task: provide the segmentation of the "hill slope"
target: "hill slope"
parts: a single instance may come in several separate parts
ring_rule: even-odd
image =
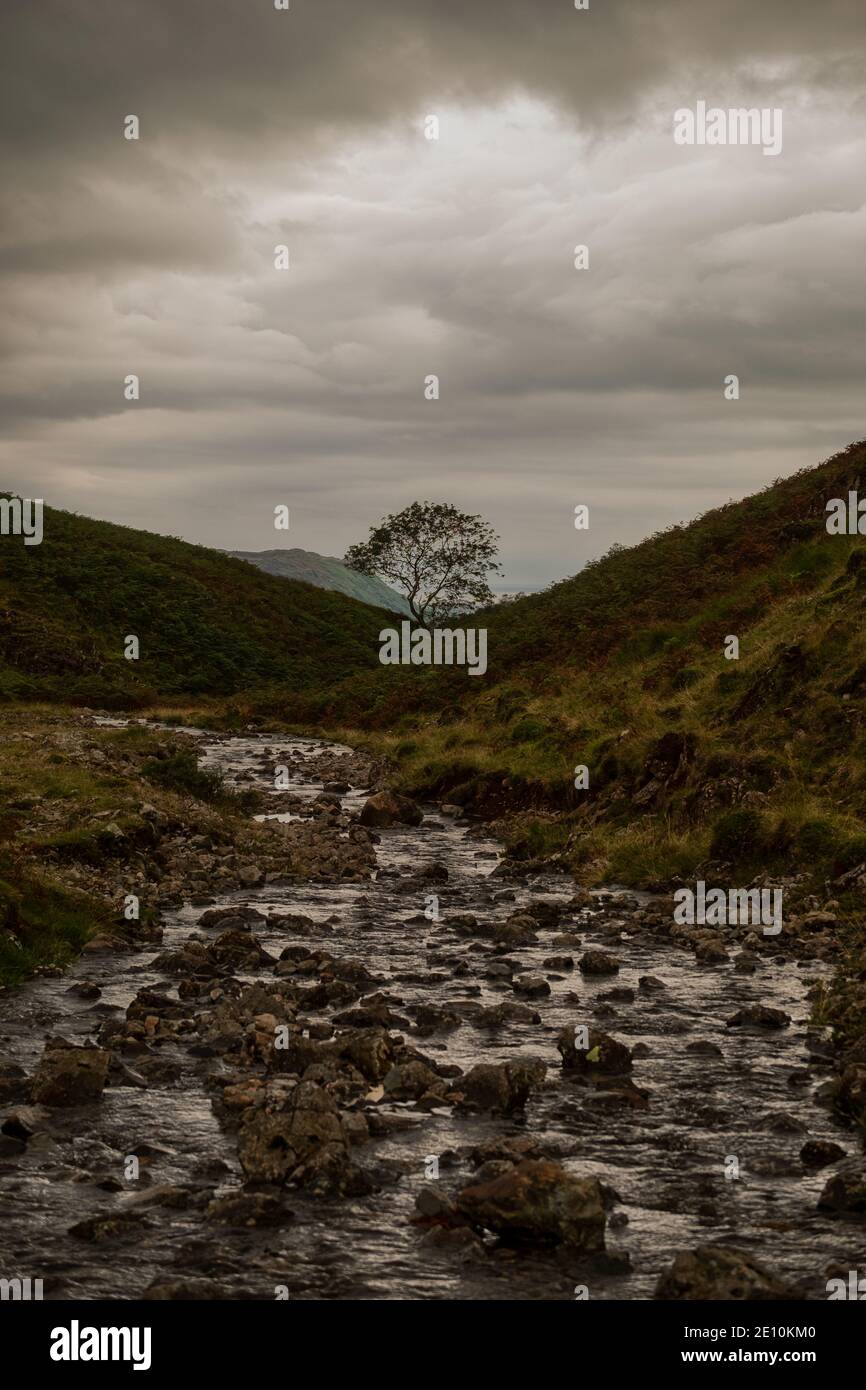
[[[371,742],[397,760],[400,783],[411,792],[445,796],[489,814],[515,814],[510,830],[512,850],[525,857],[559,851],[570,866],[596,877],[634,882],[668,879],[703,864],[738,864],[741,872],[789,870],[821,883],[866,861],[866,550],[862,537],[827,535],[825,504],[866,484],[866,444],[857,444],[822,465],[607,557],[550,590],[470,619],[488,627],[488,674],[474,679],[454,667],[419,671],[395,666],[353,678],[351,703],[337,686],[316,716],[365,725]],[[725,659],[726,638],[739,640],[739,659]],[[587,767],[589,788],[575,788],[575,768]]]
[[[172,696],[230,696],[241,690],[273,687],[285,693],[319,691],[356,671],[376,666],[382,613],[322,588],[272,576],[219,552],[177,540],[45,508],[43,543],[26,547],[19,536],[0,536],[0,699],[55,699],[113,707],[139,706]],[[124,659],[124,642],[130,633],[140,640],[140,660]]]
[[[377,577],[364,575],[351,569],[337,558],[324,556],[299,548],[289,548],[257,552],[235,551],[227,552],[235,558],[243,560],[270,574],[306,582],[322,588],[342,593],[366,604],[409,616],[411,611],[406,600]]]

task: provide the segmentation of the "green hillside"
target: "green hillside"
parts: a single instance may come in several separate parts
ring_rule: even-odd
[[[594,877],[652,882],[709,862],[773,871],[790,868],[817,882],[866,861],[866,548],[860,536],[830,536],[826,529],[825,502],[866,484],[866,445],[860,443],[823,464],[628,549],[619,549],[549,591],[470,619],[488,627],[488,675],[474,679],[455,668],[419,672],[395,667],[353,680],[351,694],[336,687],[316,709],[316,717],[365,725],[369,740],[396,760],[400,784],[416,794],[439,795],[490,814],[508,816],[512,851],[524,857],[559,852],[568,865]],[[725,659],[725,638],[739,637],[739,660]],[[588,768],[589,789],[573,786],[577,765]]]
[[[355,671],[376,666],[382,614],[339,594],[267,574],[219,552],[176,540],[45,508],[43,543],[27,547],[19,536],[0,536],[0,699],[44,699],[119,708],[141,707],[158,700],[205,696],[220,698],[269,686],[282,693],[321,690]],[[139,637],[140,659],[125,659],[124,639],[131,634]]]

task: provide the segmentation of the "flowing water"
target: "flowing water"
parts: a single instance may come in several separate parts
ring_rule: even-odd
[[[98,1107],[51,1114],[51,1124],[19,1156],[0,1158],[0,1275],[43,1278],[48,1298],[138,1297],[156,1280],[213,1280],[224,1297],[270,1299],[281,1284],[293,1299],[568,1299],[584,1283],[594,1299],[647,1299],[678,1250],[718,1241],[744,1249],[815,1297],[826,1297],[824,1267],[833,1260],[853,1269],[864,1263],[863,1226],[816,1212],[816,1200],[831,1170],[808,1171],[797,1156],[806,1138],[835,1139],[851,1154],[856,1146],[813,1095],[830,1074],[821,1041],[808,1031],[808,986],[825,968],[767,956],[753,975],[736,972],[730,964],[706,966],[632,922],[635,895],[610,891],[591,912],[567,908],[557,928],[539,931],[539,945],[499,953],[449,927],[449,917],[470,912],[488,923],[540,898],[569,903],[575,886],[559,874],[519,883],[493,876],[502,848],[475,827],[430,808],[425,825],[381,831],[377,876],[370,883],[262,887],[213,901],[303,913],[323,927],[307,944],[364,960],[397,1013],[411,1018],[414,1004],[444,1005],[463,1020],[455,1030],[409,1039],[430,1058],[463,1067],[526,1055],[548,1062],[547,1084],[517,1119],[468,1116],[380,1102],[400,1127],[353,1150],[356,1161],[386,1172],[378,1193],[334,1201],[290,1192],[291,1224],[274,1229],[214,1227],[197,1209],[150,1208],[135,1241],[82,1241],[68,1227],[97,1212],[117,1212],[138,1198],[123,1176],[124,1156],[141,1153],[152,1182],[227,1192],[241,1184],[235,1138],[217,1125],[204,1081],[224,1063],[169,1044],[159,1054],[170,1062],[163,1085],[109,1087]],[[473,1177],[466,1151],[490,1137],[528,1134],[553,1145],[570,1172],[601,1177],[619,1196],[606,1234],[610,1259],[588,1265],[567,1252],[436,1248],[409,1221],[431,1157],[440,1160],[440,1186],[451,1193]],[[61,978],[40,978],[0,999],[0,1056],[33,1070],[49,1032],[82,1042],[148,985],[174,995],[176,981],[153,970],[153,953],[82,959]],[[594,1024],[638,1049],[631,1077],[650,1096],[647,1108],[633,1108],[616,1092],[578,1085],[561,1073],[555,1037],[568,1022]],[[213,737],[204,747],[204,761],[249,784],[273,788],[273,746],[315,759],[324,746],[311,741]],[[471,1022],[479,1007],[514,998],[508,980],[488,974],[492,959],[547,976],[551,996],[529,1001],[543,1020],[482,1031]],[[617,977],[585,977],[577,970],[545,968],[543,959],[569,950],[551,939],[564,930],[578,931],[582,946],[613,949],[622,963]],[[727,1029],[724,1021],[743,1006],[759,1002],[787,1010],[793,1023],[778,1031]],[[439,897],[440,921],[424,920],[425,896],[400,888],[428,864],[445,865],[449,878],[428,888]],[[163,950],[178,946],[195,928],[203,907],[188,905],[166,916]],[[275,956],[292,938],[258,925],[254,933]],[[100,987],[98,1003],[69,992],[83,978]],[[322,790],[312,775],[291,789],[311,799]],[[634,989],[634,1001],[599,998],[622,987]],[[717,1045],[719,1055],[688,1050],[699,1039]],[[341,800],[353,812],[364,802],[357,788]],[[644,975],[661,985],[640,987]]]

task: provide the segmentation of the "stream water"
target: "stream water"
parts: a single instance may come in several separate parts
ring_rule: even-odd
[[[20,1156],[0,1158],[0,1274],[43,1279],[47,1298],[136,1298],[156,1280],[212,1280],[224,1297],[270,1299],[280,1284],[298,1299],[571,1299],[579,1282],[600,1299],[647,1299],[678,1251],[711,1242],[730,1243],[753,1254],[781,1277],[802,1281],[810,1297],[826,1297],[824,1269],[832,1260],[852,1269],[864,1264],[863,1227],[816,1211],[816,1200],[831,1170],[811,1171],[797,1157],[806,1138],[836,1140],[851,1154],[855,1144],[813,1095],[829,1073],[809,1033],[807,987],[824,968],[766,956],[755,974],[738,973],[730,964],[706,966],[633,923],[634,895],[610,891],[591,912],[566,909],[557,928],[539,931],[539,944],[499,954],[449,927],[449,917],[470,912],[488,923],[539,897],[568,904],[575,886],[558,874],[522,883],[492,876],[502,847],[466,823],[430,808],[424,825],[381,831],[376,879],[368,883],[262,887],[213,901],[303,913],[323,927],[307,944],[364,960],[401,1016],[422,1004],[445,1006],[461,1018],[460,1027],[411,1041],[433,1059],[467,1067],[527,1054],[548,1062],[547,1083],[518,1119],[488,1118],[379,1102],[400,1127],[354,1150],[358,1163],[386,1162],[394,1176],[371,1196],[333,1201],[290,1192],[294,1221],[277,1229],[226,1229],[204,1222],[201,1209],[147,1208],[145,1230],[132,1242],[82,1241],[68,1228],[96,1212],[117,1212],[137,1197],[123,1178],[124,1155],[143,1154],[152,1182],[226,1192],[242,1184],[234,1136],[220,1130],[204,1078],[223,1062],[168,1046],[165,1084],[108,1087],[100,1104],[81,1112],[54,1112],[47,1133],[37,1134]],[[441,1186],[452,1192],[472,1177],[466,1151],[488,1138],[528,1133],[555,1146],[569,1172],[601,1177],[618,1195],[606,1239],[612,1259],[588,1267],[566,1252],[435,1248],[410,1221],[430,1155],[440,1158]],[[40,978],[0,999],[0,1057],[33,1070],[48,1032],[81,1042],[148,985],[173,995],[177,983],[153,969],[153,953],[81,959],[61,978]],[[566,1023],[591,1023],[638,1049],[632,1077],[650,1095],[646,1109],[624,1104],[620,1094],[574,1084],[562,1075],[555,1037]],[[205,761],[266,790],[273,786],[273,756],[265,748],[312,755],[321,747],[308,741],[215,737],[203,749]],[[490,973],[491,961],[504,959],[547,977],[552,994],[528,1001],[543,1021],[483,1030],[472,1024],[479,1007],[514,998],[508,978]],[[541,964],[568,949],[550,941],[562,930],[578,931],[582,946],[613,949],[622,962],[618,976],[598,978]],[[725,1028],[725,1020],[745,1005],[761,1002],[790,1013],[791,1026],[772,1032]],[[430,882],[440,901],[440,921],[423,920],[424,898],[400,887],[428,864],[445,865],[448,882]],[[165,916],[164,951],[194,932],[203,907],[187,905]],[[277,956],[286,936],[257,925],[254,934]],[[101,990],[97,1003],[70,991],[85,977]],[[322,789],[312,776],[291,789],[312,798]],[[357,788],[341,800],[353,812],[364,802]],[[611,990],[633,989],[633,998],[603,999]],[[739,1161],[739,1178],[725,1178],[729,1158]],[[692,1049],[698,1039],[715,1044],[718,1053]]]

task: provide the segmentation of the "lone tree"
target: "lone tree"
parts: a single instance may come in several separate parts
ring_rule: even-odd
[[[368,541],[352,546],[346,553],[345,564],[363,574],[382,577],[403,589],[414,618],[423,625],[451,615],[459,609],[479,607],[494,601],[486,576],[501,570],[496,560],[498,537],[481,517],[462,513],[451,504],[415,503],[396,515],[390,515],[370,532]]]

